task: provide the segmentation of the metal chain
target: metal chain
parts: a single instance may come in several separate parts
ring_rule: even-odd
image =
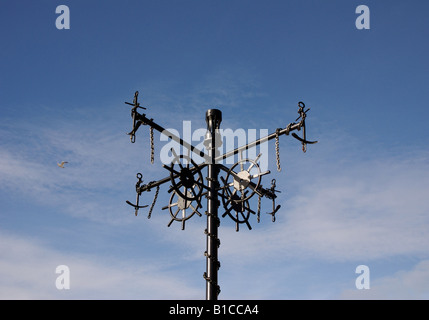
[[[279,136],[280,128],[276,129],[275,146],[276,153],[276,157],[277,171],[280,172],[281,170],[280,162],[279,145]]]
[[[150,127],[150,138],[151,150],[151,154],[150,159],[152,165],[154,162],[154,140],[153,127]]]
[[[243,189],[240,185],[241,195],[241,209],[243,213],[244,211],[244,207],[245,205],[244,200],[245,196],[244,191],[244,187]],[[237,214],[238,216],[238,211]]]
[[[160,189],[159,184],[156,188],[156,189],[153,201],[148,214],[148,219],[150,219],[152,212],[158,196],[159,190]]]
[[[258,223],[260,222],[260,218],[261,202],[261,196],[258,196],[258,200],[257,215],[257,221]]]

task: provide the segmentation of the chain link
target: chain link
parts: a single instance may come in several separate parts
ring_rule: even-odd
[[[260,222],[260,218],[261,202],[261,196],[258,196],[258,200],[257,215],[257,221],[258,223]]]
[[[154,162],[154,140],[153,127],[150,127],[150,138],[151,150],[151,154],[150,159],[152,165]]]
[[[281,170],[280,162],[279,145],[279,136],[280,128],[276,129],[275,145],[276,155],[276,159],[277,171],[280,172]]]
[[[160,187],[158,186],[157,185],[153,201],[148,214],[148,219],[150,219],[151,215],[157,199]]]

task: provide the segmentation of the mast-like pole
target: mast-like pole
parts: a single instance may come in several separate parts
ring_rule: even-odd
[[[207,205],[207,228],[205,232],[207,236],[207,242],[205,255],[206,257],[206,273],[203,274],[206,281],[206,300],[217,300],[220,289],[218,283],[218,270],[220,266],[218,258],[218,248],[220,244],[218,237],[218,229],[220,222],[218,215],[218,209],[219,203],[217,191],[219,184],[218,180],[219,168],[215,161],[218,152],[218,148],[222,142],[218,129],[222,120],[222,114],[220,110],[214,109],[210,109],[206,111],[207,132],[204,143],[209,155],[210,159],[208,166],[208,174],[207,178],[208,182]]]

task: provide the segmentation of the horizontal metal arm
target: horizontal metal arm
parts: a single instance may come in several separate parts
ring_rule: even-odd
[[[232,156],[240,152],[251,148],[267,141],[274,139],[277,135],[277,133],[276,132],[269,135],[259,139],[247,144],[246,145],[235,149],[226,153],[215,158],[216,163],[222,160]],[[293,123],[289,124],[286,128],[282,129],[278,132],[278,136],[285,134],[289,136],[289,132],[296,130],[300,130],[302,125],[301,121],[300,123]]]
[[[161,185],[167,182],[171,181],[171,177],[169,176],[157,181],[153,181],[147,184],[143,185],[139,188],[139,193],[146,192],[144,191],[149,191],[153,188]],[[251,181],[250,180],[249,185],[259,196],[264,196],[268,198],[272,199],[272,197],[276,197],[276,195],[268,189],[264,188],[260,185],[256,190],[256,184]],[[223,170],[225,172],[229,172],[229,168],[223,165],[219,164],[219,169]],[[207,166],[206,162],[201,164],[197,166],[200,170]],[[176,173],[174,176],[173,174],[173,179],[174,179],[179,176]],[[230,173],[234,176],[236,175],[232,173]],[[193,169],[194,168],[189,169],[192,171]]]
[[[303,120],[298,123],[291,123],[285,128],[271,134],[228,152],[215,158],[215,164],[222,160],[230,157],[240,152],[251,148],[265,142],[273,139],[284,134],[289,135],[290,132],[296,130],[300,130],[304,124]],[[165,135],[169,138],[177,142],[184,147],[201,157],[204,158],[207,163],[211,163],[212,160],[210,156],[182,139],[166,129],[156,123],[152,119],[148,119],[144,114],[140,114],[136,114],[138,120],[140,120],[143,124],[148,125],[152,127],[156,130]],[[304,141],[307,143],[314,143],[316,142]]]
[[[203,158],[210,163],[211,159],[206,153],[205,153],[175,135],[171,132],[156,123],[151,119],[149,119],[144,115],[146,114],[137,114],[137,120],[140,120],[143,124],[148,125],[152,127],[156,130],[165,135],[169,138],[177,142],[181,145],[189,150],[190,150],[197,155]]]
[[[250,181],[249,184],[250,188],[255,191],[256,194],[261,197],[265,196],[266,197],[270,199],[276,198],[277,197],[274,192],[273,192],[269,189],[263,188],[261,184],[258,188],[254,182]],[[221,164],[218,164],[219,168],[225,172],[228,173],[229,171],[231,175],[235,178],[241,179],[240,178],[236,173],[235,173],[225,166]],[[268,174],[271,171],[267,171]],[[224,186],[223,188],[227,187],[228,186]],[[222,196],[221,193],[220,196]]]
[[[161,185],[167,182],[171,181],[171,176],[169,176],[157,181],[153,181],[148,184],[142,185],[139,190],[140,192],[149,191],[153,188]],[[207,164],[205,163],[203,163],[197,166],[200,170],[204,168]],[[173,179],[177,178],[179,176],[178,174],[174,174],[173,177]],[[190,171],[194,171],[192,170],[196,167],[192,167],[191,169],[190,167]]]

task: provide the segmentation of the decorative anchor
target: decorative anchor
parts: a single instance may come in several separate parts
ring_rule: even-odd
[[[138,214],[138,210],[142,208],[148,207],[148,205],[140,206],[139,203],[139,198],[142,192],[140,187],[143,181],[142,178],[142,174],[138,172],[136,176],[138,180],[135,187],[137,196],[136,199],[136,203],[135,205],[131,203],[131,202],[127,200],[126,203],[130,205],[135,208],[135,216],[139,215]]]
[[[299,110],[298,108],[299,117],[294,121],[299,121],[297,120],[301,119],[298,130],[303,129],[303,138],[300,138],[296,133],[292,133],[292,136],[298,140],[302,142],[302,149],[304,153],[306,152],[307,148],[307,144],[314,144],[318,142],[319,141],[308,141],[306,138],[306,128],[305,123],[306,113],[311,109],[309,108],[304,111],[305,105],[303,102],[299,102],[298,104]]]
[[[276,186],[276,179],[272,179],[271,186],[272,187],[268,190],[271,192],[268,192],[265,196],[268,198],[272,200],[272,212],[268,212],[267,214],[270,214],[272,217],[272,222],[275,222],[275,213],[280,209],[281,205],[275,205],[275,200],[277,197],[278,196],[274,193],[276,192],[280,192],[279,193],[282,191],[275,190]]]
[[[138,101],[138,91],[135,91],[133,103],[125,103],[131,105],[132,129],[129,133],[131,142],[135,143],[135,135],[141,124],[150,126],[151,162],[154,162],[153,129],[182,145],[187,151],[187,155],[178,155],[172,148],[173,159],[170,165],[162,165],[169,172],[168,176],[160,180],[143,184],[142,173],[137,173],[136,194],[136,205],[127,200],[126,203],[134,207],[136,217],[139,209],[147,207],[139,205],[139,198],[142,192],[149,191],[155,187],[156,191],[148,216],[150,218],[161,185],[170,182],[170,187],[167,191],[171,193],[169,204],[161,209],[168,210],[170,215],[169,228],[175,221],[180,223],[184,231],[186,221],[195,216],[203,216],[198,210],[203,207],[202,202],[204,196],[207,200],[207,227],[205,231],[207,242],[207,249],[204,253],[206,260],[206,271],[203,276],[206,281],[206,300],[216,300],[220,291],[217,274],[220,264],[218,257],[218,250],[220,243],[218,236],[218,229],[220,222],[218,215],[218,208],[222,202],[224,212],[222,218],[227,216],[234,221],[238,232],[240,225],[244,224],[251,230],[249,218],[257,213],[251,208],[251,203],[257,194],[258,201],[257,222],[260,220],[261,199],[265,197],[272,200],[272,211],[268,213],[274,222],[281,206],[276,204],[277,195],[280,191],[276,189],[276,179],[271,179],[271,188],[263,188],[261,179],[271,171],[262,172],[258,163],[261,153],[254,159],[243,159],[242,152],[270,140],[275,139],[276,145],[276,158],[277,170],[281,171],[280,164],[279,139],[280,135],[286,135],[295,130],[303,130],[303,138],[292,132],[292,136],[301,142],[303,152],[307,152],[307,144],[314,144],[319,141],[308,141],[306,137],[306,128],[305,119],[310,108],[306,109],[303,102],[298,103],[298,118],[284,128],[279,128],[273,133],[233,150],[220,155],[218,149],[222,143],[222,138],[219,132],[222,115],[221,111],[216,109],[210,109],[206,111],[207,132],[204,142],[207,153],[203,152],[153,121],[144,114],[140,114],[137,109],[144,109]],[[240,159],[229,168],[219,163],[225,159],[235,155],[239,153]],[[197,164],[192,158],[193,153],[204,159],[201,164]],[[202,172],[207,166],[207,175],[204,179]]]

